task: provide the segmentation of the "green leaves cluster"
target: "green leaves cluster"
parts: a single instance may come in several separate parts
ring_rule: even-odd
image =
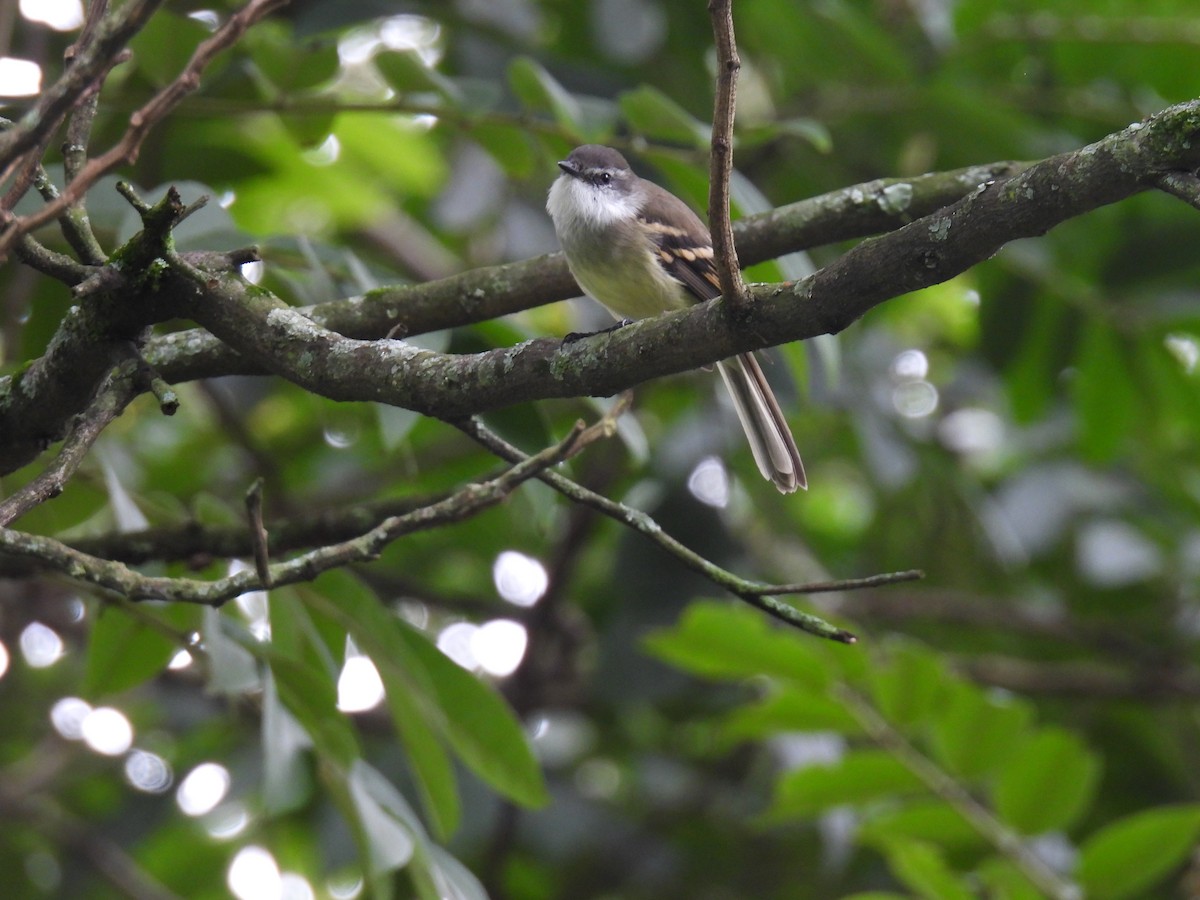
[[[256,800],[265,814],[280,816],[312,804],[317,780],[338,806],[358,845],[362,871],[372,883],[373,896],[391,896],[393,871],[406,867],[418,896],[425,898],[484,896],[473,876],[437,845],[458,830],[462,812],[452,756],[497,792],[524,806],[542,806],[548,798],[539,767],[510,708],[489,686],[457,665],[349,574],[334,572],[310,586],[274,591],[270,599],[270,641],[255,639],[237,618],[195,608],[130,606],[105,609],[92,632],[84,682],[88,698],[100,700],[134,688],[159,674],[179,643],[163,636],[197,627],[213,690],[234,697],[261,691],[264,783]],[[367,760],[358,728],[337,706],[338,681],[349,642],[378,663],[394,734],[403,750],[434,837],[389,779]]]
[[[917,895],[929,898],[966,897],[1033,898],[1044,896],[1045,883],[1038,880],[1040,844],[1049,836],[1069,842],[1072,852],[1058,880],[1064,893],[1073,882],[1090,898],[1140,897],[1186,859],[1200,833],[1200,804],[1185,804],[1133,813],[1096,829],[1086,830],[1103,776],[1101,758],[1079,734],[1054,725],[1039,725],[1032,705],[1019,698],[988,692],[953,673],[939,654],[912,642],[896,641],[865,651],[804,640],[769,626],[751,612],[725,604],[698,602],[688,609],[677,626],[649,635],[645,645],[658,657],[705,678],[738,682],[755,677],[759,696],[717,721],[715,730],[725,742],[770,741],[791,734],[823,735],[836,750],[834,758],[805,762],[779,772],[770,804],[762,813],[763,824],[774,826],[817,818],[838,809],[853,811],[855,843],[883,855],[894,877]]]

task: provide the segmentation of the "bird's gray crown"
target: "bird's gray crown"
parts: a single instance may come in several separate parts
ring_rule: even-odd
[[[631,168],[622,154],[616,150],[602,145],[583,145],[573,150],[566,159],[558,163],[559,168],[568,176],[599,186],[626,181],[632,174]]]

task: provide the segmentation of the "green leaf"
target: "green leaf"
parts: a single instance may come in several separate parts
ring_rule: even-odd
[[[300,585],[273,589],[270,596],[269,613],[272,647],[284,655],[305,662],[318,671],[323,671],[334,684],[340,675],[344,660],[347,631],[328,617],[313,609],[303,601],[303,594],[310,586]]]
[[[549,113],[558,124],[576,133],[582,133],[582,111],[579,103],[544,67],[528,56],[519,56],[509,65],[508,76],[510,85],[523,106],[532,111]]]
[[[925,842],[908,840],[894,840],[887,843],[885,850],[891,869],[897,877],[920,896],[936,900],[972,900],[975,896],[965,883],[947,864],[939,849]]]
[[[404,690],[411,701],[407,713],[420,711],[428,728],[436,730],[472,770],[486,782],[515,801],[528,806],[538,806],[549,800],[541,773],[525,735],[507,704],[489,687],[448,658],[425,637],[382,606],[377,599],[346,572],[327,573],[317,582],[320,590],[310,595],[312,601],[347,627],[360,650],[368,654],[391,689]],[[425,727],[418,725],[421,754],[432,772],[439,768],[425,743]],[[432,794],[445,792],[436,784],[424,786]],[[442,812],[452,820],[448,806]],[[399,710],[392,704],[393,715]]]
[[[632,131],[653,140],[692,147],[707,147],[711,138],[711,129],[691,115],[688,111],[658,89],[648,85],[643,85],[635,89],[622,93],[618,101],[621,112]]]
[[[1102,320],[1088,324],[1078,356],[1076,374],[1072,384],[1079,424],[1079,447],[1085,458],[1093,462],[1102,463],[1112,460],[1132,433],[1137,407],[1142,401],[1138,396],[1135,380],[1111,326]]]
[[[380,672],[393,722],[411,762],[419,792],[436,834],[445,839],[458,828],[461,810],[454,771],[435,729],[422,710],[419,700],[412,695],[409,685],[395,673],[392,667],[386,665]]]
[[[973,685],[955,681],[948,691],[932,724],[928,740],[935,759],[953,774],[969,779],[979,778],[995,771],[1020,743],[1021,736],[1030,726],[1032,711],[1026,703],[1012,698],[994,699]]]
[[[355,731],[347,717],[337,709],[336,682],[305,664],[268,650],[266,654],[281,701],[309,735],[317,749],[328,758],[347,768],[361,755]]]
[[[784,137],[797,138],[804,141],[820,153],[831,153],[833,148],[833,140],[827,126],[818,120],[807,118],[791,118],[777,121],[758,122],[745,126],[738,126],[736,134],[739,148],[748,148]]]
[[[1015,299],[1004,304],[985,304],[982,308],[981,332],[989,343],[1013,342],[1017,345],[1005,373],[1011,407],[1018,422],[1029,423],[1041,416],[1055,396],[1053,385],[1061,369],[1068,361],[1064,347],[1068,346],[1073,322],[1070,308],[1059,302],[1019,302]],[[1005,351],[1005,347],[990,348],[993,354]],[[1009,308],[1016,307],[1016,316]]]
[[[337,74],[339,67],[337,41],[327,38],[298,42],[289,25],[277,20],[270,20],[261,23],[249,32],[241,43],[242,48],[249,51],[252,61],[275,89],[290,93],[304,91],[326,83]]]
[[[414,856],[417,844],[423,835],[420,823],[411,808],[385,777],[363,760],[357,760],[349,770],[347,786],[368,840],[370,850],[369,863],[372,872],[390,872],[407,865]]]
[[[841,703],[825,695],[796,689],[784,689],[755,704],[736,709],[722,722],[722,731],[727,737],[737,740],[758,739],[784,731],[834,731],[841,734],[854,735],[861,732],[861,727]]]
[[[246,647],[256,643],[243,626],[213,607],[205,607],[203,614],[203,644],[208,657],[208,692],[219,694],[238,694],[261,687],[261,681],[255,657]]]
[[[940,660],[932,653],[913,644],[904,643],[890,649],[888,664],[872,670],[870,680],[871,692],[881,714],[892,723],[903,725],[923,721],[941,702],[949,681],[949,676]]]
[[[430,678],[437,704],[446,717],[445,732],[450,744],[467,765],[486,782],[515,801],[530,807],[543,806],[549,799],[539,766],[522,729],[507,704],[487,685],[452,661],[421,634],[407,624],[396,619],[397,632],[407,645],[406,661],[420,665]]]
[[[153,86],[162,87],[175,79],[200,42],[209,37],[209,32],[202,24],[188,17],[166,12],[160,12],[151,18],[129,44],[137,70],[145,75]],[[210,77],[224,67],[225,61],[219,58],[216,65],[205,74]]]
[[[267,677],[264,684],[261,729],[263,752],[263,778],[262,789],[263,805],[270,815],[277,815],[299,807],[308,798],[311,787],[308,771],[304,763],[304,753],[313,743],[308,733],[282,704],[274,677]]]
[[[534,142],[525,128],[502,123],[479,123],[473,127],[470,134],[503,169],[508,176],[516,180],[528,179],[534,175],[538,156],[534,151]]]
[[[471,871],[442,847],[430,844],[429,851],[431,874],[437,886],[439,898],[453,898],[453,900],[489,900],[487,893],[480,882]]]
[[[92,698],[118,693],[138,685],[159,674],[181,645],[163,632],[163,628],[180,632],[196,628],[202,612],[183,603],[157,607],[151,604],[141,604],[132,612],[118,606],[107,604],[102,608],[90,632],[85,673],[81,690],[84,696]]]
[[[400,94],[427,93],[435,93],[443,99],[456,102],[461,98],[461,93],[453,81],[428,65],[414,49],[386,50],[377,53],[373,58],[373,62],[389,85]]]
[[[1194,849],[1200,836],[1200,804],[1188,804],[1148,810],[1117,820],[1090,837],[1082,846],[1077,876],[1088,897],[1097,900],[1113,900],[1142,894],[1182,863]]]
[[[954,807],[940,799],[916,799],[902,805],[894,805],[873,813],[862,824],[859,834],[862,841],[882,846],[888,841],[898,838],[913,839],[928,842],[946,850],[975,849],[983,846],[983,840],[976,829],[972,827]]]
[[[1097,784],[1100,767],[1099,760],[1076,735],[1061,729],[1044,728],[1026,740],[1003,765],[993,792],[993,801],[997,812],[1006,823],[1025,834],[1036,834],[1067,827],[1087,809]]]
[[[433,196],[440,189],[448,174],[448,163],[426,133],[397,119],[382,118],[375,114],[342,112],[337,115],[334,132],[340,144],[342,161],[361,167],[363,177],[372,177],[374,189],[389,188],[404,196]]]
[[[795,817],[807,817],[835,806],[860,803],[887,795],[908,793],[921,789],[921,784],[915,776],[892,756],[884,751],[863,750],[848,753],[835,765],[812,765],[785,774],[778,782],[775,799],[767,816],[773,820]]]
[[[1007,858],[993,857],[977,867],[974,874],[980,886],[987,889],[982,894],[992,900],[1044,900],[1045,894],[1033,885],[1027,876]]]
[[[654,655],[684,670],[710,678],[736,679],[761,675],[771,675],[791,680],[810,688],[823,688],[831,678],[815,642],[800,640],[793,634],[772,627],[761,613],[727,603],[701,601],[690,604],[675,628],[652,633],[643,642]]]

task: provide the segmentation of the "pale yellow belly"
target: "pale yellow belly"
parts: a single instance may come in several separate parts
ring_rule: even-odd
[[[618,318],[640,319],[652,316],[664,311],[686,307],[694,301],[681,284],[663,273],[648,277],[645,270],[638,272],[615,266],[605,268],[571,265],[572,271],[583,290],[590,296],[600,302]]]

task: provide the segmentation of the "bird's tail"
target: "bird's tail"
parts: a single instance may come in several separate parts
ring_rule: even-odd
[[[716,364],[733,400],[737,414],[749,441],[754,458],[761,473],[783,493],[790,493],[799,488],[807,489],[807,482],[802,462],[786,420],[756,358],[751,354],[743,354]]]

